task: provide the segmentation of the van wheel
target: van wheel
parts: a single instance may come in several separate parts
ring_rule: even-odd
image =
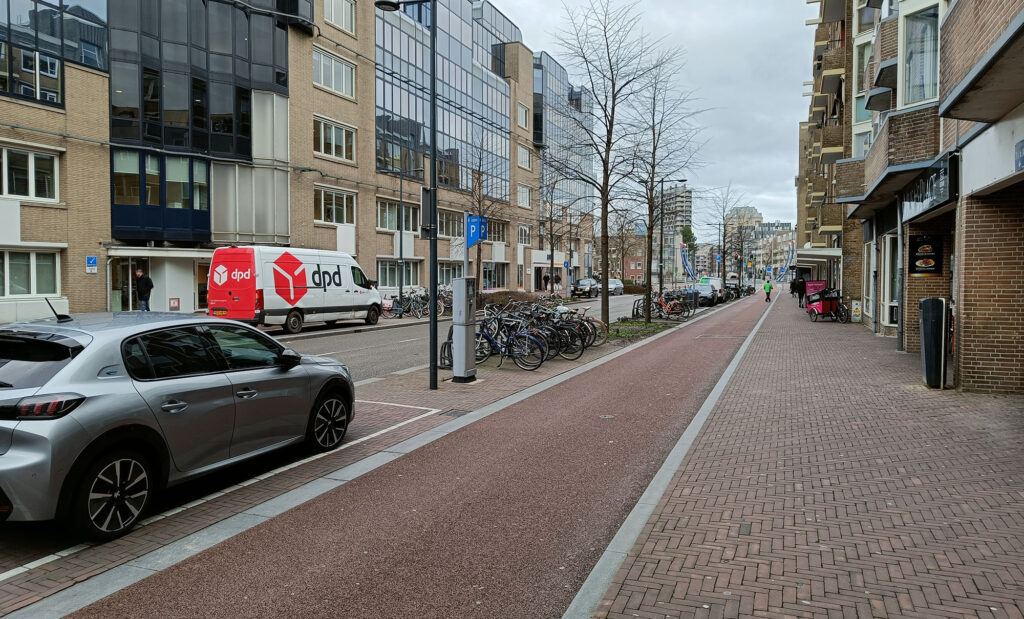
[[[365,323],[369,325],[373,325],[377,324],[380,314],[380,312],[377,306],[371,306],[368,310],[365,319]]]
[[[292,310],[287,316],[284,325],[284,330],[290,334],[295,334],[301,331],[303,324],[302,314],[297,310]]]
[[[329,327],[335,327],[337,323],[337,320],[329,320],[324,323]]]

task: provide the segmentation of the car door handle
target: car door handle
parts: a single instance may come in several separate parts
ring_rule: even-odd
[[[170,400],[165,402],[161,405],[161,409],[167,412],[172,413],[178,413],[183,411],[188,408],[188,404],[186,402],[178,400]]]
[[[246,388],[238,391],[236,394],[239,398],[244,399],[250,399],[256,396],[258,393],[257,391],[250,388]]]

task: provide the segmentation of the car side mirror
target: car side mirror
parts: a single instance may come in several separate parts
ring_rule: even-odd
[[[301,363],[301,355],[298,353],[290,349],[285,349],[279,354],[279,359],[282,366],[289,369]]]

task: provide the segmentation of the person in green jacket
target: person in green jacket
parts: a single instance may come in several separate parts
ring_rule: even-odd
[[[765,279],[764,290],[766,294],[766,302],[772,301],[770,297],[772,288],[772,284],[770,279]]]

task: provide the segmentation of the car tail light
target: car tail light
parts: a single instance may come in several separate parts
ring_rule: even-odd
[[[256,290],[255,303],[255,308],[257,311],[264,309],[264,294],[262,289]]]
[[[69,393],[55,394],[29,397],[21,399],[14,407],[8,407],[5,416],[20,420],[47,420],[60,418],[68,414],[84,401],[85,397],[79,394]]]
[[[10,500],[3,491],[4,490],[0,489],[0,522],[6,520],[13,510],[13,506]]]

